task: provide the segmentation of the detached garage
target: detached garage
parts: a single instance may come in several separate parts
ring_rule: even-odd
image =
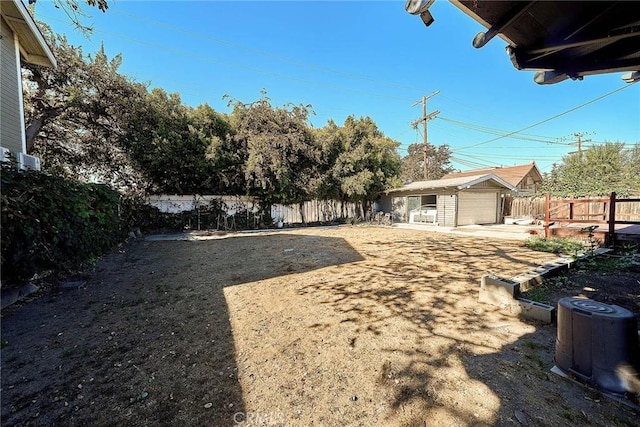
[[[454,227],[475,224],[493,224],[502,222],[502,214],[505,195],[510,193],[516,188],[494,174],[486,174],[435,180],[414,182],[405,186],[387,191],[381,198],[379,206],[384,213],[392,213],[394,222],[416,223],[437,226]]]

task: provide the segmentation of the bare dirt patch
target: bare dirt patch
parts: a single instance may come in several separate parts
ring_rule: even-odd
[[[525,323],[500,310],[476,303],[480,277],[487,272],[509,277],[550,259],[549,254],[532,251],[515,242],[386,228],[348,226],[235,236],[203,241],[136,242],[126,249],[100,260],[85,289],[48,293],[2,312],[2,425],[274,425],[317,426],[380,425],[636,425],[638,417],[624,406],[549,373],[552,366],[555,327]]]

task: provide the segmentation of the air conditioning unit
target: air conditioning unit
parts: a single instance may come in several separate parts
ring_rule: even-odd
[[[0,147],[0,163],[10,162],[11,160],[11,153],[9,149],[2,147]]]
[[[558,305],[557,322],[558,326],[555,356],[556,365],[561,371],[609,392],[622,394],[630,391],[626,380],[620,375],[620,368],[627,366],[638,369],[638,336],[636,316],[627,309],[614,305],[610,305],[579,297],[567,297],[560,299]]]
[[[37,157],[29,155],[22,153],[18,153],[18,164],[19,170],[33,170],[40,171],[40,159]]]

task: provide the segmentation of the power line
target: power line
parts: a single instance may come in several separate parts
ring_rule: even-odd
[[[490,140],[475,144],[459,148],[460,149],[464,149],[484,145],[509,136],[520,133],[526,130],[530,129],[539,125],[550,121],[574,111],[596,102],[604,98],[626,89],[636,84],[637,83],[631,83],[591,100],[570,109],[528,126],[516,131],[511,132],[505,135],[494,138]]]
[[[260,55],[296,65],[314,69],[339,75],[353,79],[361,80],[373,83],[414,91],[421,89],[414,86],[410,86],[394,82],[376,79],[361,75],[350,73],[316,64],[304,61],[267,51],[258,49],[215,37],[199,32],[134,14],[117,11],[112,12],[114,13],[140,21],[149,23],[156,26],[166,28],[205,39],[210,41],[254,54]]]
[[[270,76],[289,81],[294,81],[309,85],[314,85],[344,92],[349,92],[364,95],[406,102],[407,98],[392,96],[384,94],[361,90],[329,84],[323,82],[305,79],[297,77],[274,72],[238,63],[221,60],[210,56],[181,49],[169,48],[163,45],[156,44],[126,35],[107,31],[94,29],[94,33],[100,33],[140,44],[173,54],[177,54],[202,60],[233,68],[243,69],[247,71]],[[40,17],[52,21],[65,22],[58,19],[42,16]]]
[[[450,157],[453,162],[461,164],[468,167],[476,169],[479,168],[492,168],[492,166],[485,164],[480,163],[466,160],[455,157]]]
[[[485,133],[502,136],[507,135],[512,135],[511,137],[515,139],[519,139],[528,141],[539,142],[547,144],[567,145],[568,144],[557,141],[552,141],[552,139],[558,140],[561,138],[556,138],[543,136],[522,134],[512,132],[469,123],[464,122],[443,117],[437,117],[441,120],[465,128]]]

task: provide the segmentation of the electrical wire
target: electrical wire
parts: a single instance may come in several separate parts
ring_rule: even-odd
[[[584,107],[614,94],[621,91],[630,88],[638,82],[634,82],[607,93],[570,109],[533,124],[523,128],[495,138],[480,143],[474,144],[467,146],[458,148],[459,150],[469,148],[476,147],[481,145],[485,145],[503,138],[509,137],[512,135],[522,133],[522,132],[550,121]]]
[[[113,37],[133,42],[173,54],[177,54],[222,65],[228,67],[241,69],[251,72],[270,76],[288,81],[295,81],[300,83],[333,89],[342,92],[349,92],[358,94],[399,101],[409,103],[408,98],[394,96],[346,87],[334,85],[318,81],[300,78],[238,63],[223,60],[207,55],[192,52],[187,50],[170,48],[126,35],[107,31],[94,29],[93,33],[101,33]],[[65,22],[58,19],[45,16],[41,16],[38,18],[45,18],[50,21]]]
[[[134,14],[117,11],[113,11],[113,13],[142,22],[146,22],[152,25],[173,30],[211,41],[212,42],[254,54],[260,55],[299,66],[300,66],[334,74],[353,79],[365,81],[372,83],[413,91],[421,91],[424,89],[413,86],[371,78],[366,76],[350,73],[316,64],[304,61],[267,51],[247,46],[237,43],[215,37],[199,32]]]
[[[555,138],[543,136],[522,134],[488,127],[464,122],[447,118],[445,117],[438,116],[437,119],[453,124],[457,126],[476,131],[500,136],[504,136],[508,135],[515,139],[537,142],[541,142],[547,144],[567,145],[568,144],[557,141],[561,138]]]

